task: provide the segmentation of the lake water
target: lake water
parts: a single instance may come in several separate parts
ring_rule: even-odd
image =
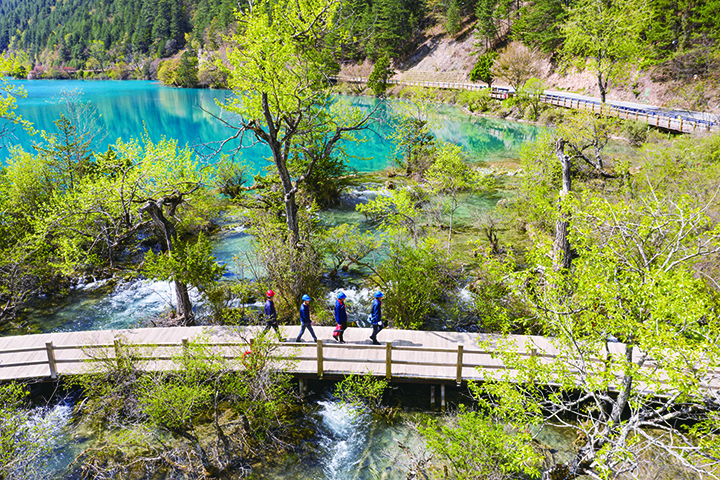
[[[82,101],[91,103],[96,109],[105,138],[94,147],[102,152],[119,139],[137,138],[145,131],[154,142],[164,137],[177,139],[180,145],[188,145],[202,153],[208,153],[207,144],[214,145],[230,137],[235,132],[212,115],[232,120],[215,102],[224,100],[233,93],[229,91],[169,88],[152,81],[110,81],[37,80],[33,81],[10,81],[11,84],[24,86],[28,98],[19,99],[17,112],[35,125],[36,129],[56,133],[54,123],[66,108],[62,101],[63,91],[81,92]],[[460,109],[440,105],[435,133],[441,139],[463,146],[472,161],[497,160],[516,157],[520,144],[534,138],[538,130],[536,126],[465,115]],[[363,134],[367,141],[353,146],[350,153],[356,157],[351,165],[363,173],[381,170],[390,164],[396,146],[387,138],[392,128],[392,119],[398,112],[399,100],[388,100],[381,108],[379,116],[386,120]],[[2,139],[5,148],[0,151],[0,159],[7,158],[7,146],[20,144],[25,150],[32,151],[32,143],[42,141],[39,134],[32,138],[16,127],[13,133]],[[257,171],[268,164],[266,160],[270,153],[265,147],[257,145],[244,149],[242,157]],[[366,110],[372,108],[379,100],[366,97],[342,96],[338,97]]]

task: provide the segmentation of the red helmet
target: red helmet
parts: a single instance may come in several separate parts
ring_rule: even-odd
[[[269,298],[273,297],[275,295],[274,291],[270,290],[268,290],[266,294],[266,297]]]

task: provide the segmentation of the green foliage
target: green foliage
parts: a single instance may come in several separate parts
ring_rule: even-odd
[[[48,427],[42,421],[42,413],[32,412],[26,402],[27,392],[25,386],[17,383],[8,383],[0,385],[0,478],[7,480],[21,480],[47,477],[43,470],[48,463],[53,444]]]
[[[461,404],[461,410],[456,416],[444,422],[432,421],[420,430],[427,443],[428,447],[453,474],[453,478],[460,480],[505,479],[509,480],[521,474],[534,479],[540,476],[539,466],[543,459],[542,455],[533,449],[530,443],[531,437],[527,430],[516,430],[481,412],[467,411]]]
[[[562,27],[567,17],[566,4],[560,0],[540,0],[524,5],[519,9],[519,17],[513,26],[513,38],[535,48],[547,54],[553,54],[563,43]]]
[[[179,242],[172,251],[156,255],[151,250],[146,254],[142,272],[152,278],[170,281],[178,281],[195,287],[203,293],[212,287],[213,283],[219,280],[226,268],[217,264],[212,254],[212,247],[201,232],[196,242]]]
[[[379,224],[382,228],[389,230],[395,227],[401,227],[410,233],[416,245],[422,230],[420,222],[422,213],[420,209],[423,204],[427,202],[427,192],[419,187],[414,188],[392,190],[389,195],[380,195],[365,204],[358,204],[356,208],[358,212],[362,213],[371,221]]]
[[[446,11],[444,28],[448,35],[453,36],[459,33],[462,25],[462,21],[461,8],[459,0],[450,0],[449,4]]]
[[[498,56],[498,52],[487,52],[480,56],[472,70],[469,77],[472,82],[482,81],[488,84],[488,89],[491,87],[494,80],[492,69],[494,63]]]
[[[523,107],[527,107],[527,111],[525,117],[530,120],[537,120],[545,104],[541,101],[546,87],[543,81],[537,78],[530,78],[525,83],[516,93],[516,104],[522,105]]]
[[[342,401],[358,410],[364,410],[368,409],[372,412],[378,412],[382,410],[382,404],[383,394],[388,386],[388,382],[384,379],[375,377],[370,372],[363,374],[352,374],[344,377],[342,381],[336,384],[334,395]]]
[[[351,264],[361,265],[365,265],[365,258],[378,249],[380,242],[373,233],[369,231],[361,233],[356,226],[347,224],[342,224],[327,230],[323,233],[322,243],[324,248],[325,258],[331,261],[331,275],[337,274],[339,269],[347,270]]]
[[[449,211],[448,242],[448,252],[450,248],[455,213],[460,206],[461,194],[467,192],[486,192],[494,188],[494,178],[487,176],[482,176],[468,165],[461,146],[444,143],[439,147],[435,161],[427,171],[426,177],[429,188],[434,194],[442,194],[440,200],[444,210]]]
[[[471,112],[485,112],[491,109],[493,104],[494,100],[491,96],[491,88],[485,88],[478,91],[462,91],[458,97],[458,103],[466,105]]]
[[[609,83],[617,83],[627,79],[631,71],[632,63],[638,60],[643,53],[641,34],[645,29],[650,18],[648,6],[644,0],[615,0],[608,2],[601,0],[582,0],[572,6],[569,10],[567,22],[563,24],[562,30],[565,41],[562,48],[562,53],[568,61],[574,61],[583,67],[590,66],[596,73],[602,101],[604,104]]]
[[[110,469],[121,475],[131,475],[140,465],[145,473],[168,467],[168,463],[156,459],[173,458],[169,468],[185,473],[217,475],[234,473],[236,456],[247,458],[247,452],[257,448],[272,450],[284,442],[281,438],[292,399],[291,377],[285,373],[294,360],[279,360],[275,354],[276,345],[261,336],[255,339],[250,350],[248,345],[220,348],[210,345],[207,337],[193,338],[182,351],[171,358],[176,371],[147,372],[139,360],[137,348],[120,341],[116,343],[115,355],[105,356],[98,351],[94,372],[70,378],[72,382],[81,386],[87,397],[79,412],[87,422],[111,427],[98,430],[102,448],[89,448],[80,454],[84,471],[101,473]],[[237,337],[244,340],[244,332],[237,331]]]
[[[249,257],[249,264],[253,266],[251,272],[254,278],[262,280],[276,292],[275,301],[279,319],[296,321],[302,294],[308,294],[313,298],[320,298],[324,290],[321,284],[321,278],[324,262],[322,241],[318,234],[317,220],[313,216],[316,210],[306,211],[302,209],[299,218],[299,247],[291,242],[285,225],[275,210],[256,210],[247,212],[252,224],[250,231],[253,236],[254,255]]]
[[[443,249],[439,240],[431,237],[423,239],[414,247],[405,234],[394,232],[386,236],[387,259],[379,266],[378,273],[384,284],[383,288],[386,294],[383,303],[384,315],[393,320],[395,327],[409,329],[421,329],[435,312],[436,305],[445,299],[445,292],[456,289],[458,272],[457,266]]]
[[[388,86],[388,80],[395,75],[395,71],[392,67],[389,55],[385,53],[378,58],[373,67],[373,69],[368,79],[367,85],[373,92],[376,96],[380,97],[384,96]]]
[[[640,121],[626,120],[622,125],[622,133],[627,138],[631,145],[635,146],[639,146],[647,141],[649,133],[649,125],[645,122]]]

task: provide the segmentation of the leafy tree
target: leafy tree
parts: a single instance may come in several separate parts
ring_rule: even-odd
[[[481,81],[487,83],[489,89],[491,88],[495,78],[494,77],[492,71],[494,63],[498,56],[498,52],[487,52],[479,57],[469,76],[471,81],[474,82]]]
[[[476,9],[475,14],[477,19],[476,34],[484,43],[484,47],[485,51],[489,51],[498,34],[498,27],[496,24],[496,19],[494,13],[496,5],[495,0],[478,0],[476,4]]]
[[[373,92],[376,96],[380,97],[384,96],[388,86],[388,80],[396,73],[391,64],[390,58],[386,52],[378,58],[368,79],[367,85]]]
[[[421,329],[432,315],[439,313],[435,310],[438,304],[447,299],[444,292],[458,288],[458,267],[441,247],[441,242],[433,237],[425,237],[414,247],[406,233],[393,229],[384,237],[384,246],[388,256],[376,271],[377,281],[386,294],[383,303],[384,311],[388,318],[393,320],[396,327],[410,329]]]
[[[15,112],[17,104],[17,98],[23,98],[27,95],[24,89],[20,86],[13,85],[7,82],[4,76],[13,72],[16,68],[16,64],[17,56],[11,55],[0,55],[0,82],[0,123],[0,141],[12,131],[13,125],[21,125],[27,132],[32,134],[34,130],[31,123],[25,120]],[[5,145],[0,143],[0,148]]]
[[[358,204],[356,209],[365,215],[368,219],[386,229],[392,229],[392,227],[399,227],[409,232],[416,247],[422,232],[421,215],[420,207],[427,202],[427,195],[425,191],[419,188],[405,188],[391,191],[389,195],[380,195],[365,204]]]
[[[492,66],[491,73],[496,77],[504,80],[517,91],[529,79],[538,74],[537,59],[536,53],[529,49],[518,41],[512,43],[502,50]]]
[[[447,8],[445,23],[445,30],[449,35],[454,36],[459,32],[462,25],[462,21],[461,8],[459,0],[450,0],[449,4]]]
[[[565,39],[562,50],[563,55],[570,61],[574,60],[582,66],[589,64],[596,74],[601,101],[605,103],[610,82],[619,82],[626,78],[634,62],[643,56],[641,34],[648,24],[651,15],[646,0],[614,0],[607,2],[603,0],[582,0],[570,6],[567,21],[561,28]]]
[[[532,448],[530,432],[526,430],[516,430],[502,424],[498,419],[487,416],[483,412],[471,411],[461,408],[460,412],[454,417],[442,423],[434,420],[420,430],[427,443],[428,447],[453,474],[453,478],[460,480],[478,480],[491,478],[500,480],[511,479],[523,474],[531,478],[538,477],[540,473],[538,467],[543,457]]]
[[[517,101],[522,104],[527,105],[530,109],[530,118],[537,119],[544,104],[542,100],[546,87],[543,81],[537,78],[530,78],[525,83],[516,93]]]
[[[513,25],[513,39],[518,40],[527,45],[534,47],[547,54],[554,54],[562,44],[564,39],[562,32],[562,27],[567,17],[566,2],[559,0],[537,0],[530,4],[523,5],[519,12],[519,17]]]
[[[232,38],[236,45],[228,59],[232,66],[230,85],[237,97],[224,105],[225,109],[239,114],[241,123],[236,127],[239,135],[247,132],[269,147],[282,187],[286,221],[291,243],[296,246],[300,237],[298,216],[297,193],[299,188],[312,173],[319,160],[330,156],[336,146],[352,132],[364,128],[372,115],[341,105],[329,95],[330,85],[325,76],[338,70],[333,58],[338,40],[347,34],[341,23],[344,15],[343,4],[335,0],[304,0],[299,2],[288,1],[278,2],[263,1],[238,14],[238,19],[245,27]],[[290,172],[292,162],[298,158],[305,158],[307,167],[302,173],[293,177]]]
[[[432,163],[436,147],[436,139],[430,128],[434,125],[437,109],[437,104],[433,98],[434,93],[433,89],[409,88],[405,98],[405,102],[401,105],[395,128],[391,135],[391,139],[396,143],[396,152],[395,163],[417,178],[421,178]]]
[[[460,205],[461,194],[465,192],[476,192],[487,190],[493,184],[486,177],[482,177],[466,163],[461,146],[443,144],[439,149],[434,163],[428,170],[426,176],[431,192],[444,195],[443,202],[449,212],[449,220],[447,246],[448,254],[450,250],[455,213]]]
[[[699,441],[700,430],[684,430],[677,422],[713,424],[718,398],[703,386],[714,374],[720,361],[717,322],[713,320],[717,302],[712,292],[690,269],[695,260],[720,251],[718,226],[701,207],[695,207],[690,198],[669,198],[648,190],[631,201],[610,202],[589,191],[565,204],[574,217],[568,232],[577,251],[570,268],[559,270],[552,267],[551,242],[539,239],[528,259],[536,269],[510,274],[512,288],[525,299],[543,328],[543,334],[554,338],[548,348],[508,341],[498,345],[497,354],[512,373],[485,385],[500,415],[521,423],[561,425],[575,430],[581,440],[570,461],[549,466],[545,478],[575,478],[584,474],[609,478],[626,472],[637,475],[643,451],[650,447],[697,472],[715,468],[704,460],[713,456],[714,442]],[[538,355],[528,355],[530,348],[536,348]],[[549,390],[539,385],[557,385]]]
[[[370,372],[362,375],[356,374],[352,374],[344,377],[342,381],[336,384],[334,395],[342,400],[342,402],[359,410],[369,410],[376,413],[384,411],[382,403],[383,395],[388,386],[388,382],[384,379],[375,377]]]
[[[205,294],[222,275],[225,268],[217,264],[212,254],[212,248],[209,242],[201,234],[195,243],[187,242],[179,242],[173,250],[168,250],[166,254],[156,255],[151,251],[146,254],[143,269],[144,273],[153,278],[166,280],[194,287]],[[192,318],[192,309],[186,288],[176,287],[176,291],[178,307],[178,316],[188,320]]]

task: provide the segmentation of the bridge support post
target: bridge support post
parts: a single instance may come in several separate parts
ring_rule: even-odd
[[[446,388],[445,384],[441,384],[441,408],[444,412],[446,405]]]
[[[47,353],[50,372],[50,376],[53,380],[57,378],[57,369],[55,356],[54,351],[53,342],[46,342],[46,347]]]
[[[456,382],[459,387],[462,383],[463,356],[464,346],[461,343],[458,347],[457,359]]]
[[[431,408],[434,408],[435,406],[435,387],[433,384],[430,388],[430,400]]]
[[[392,376],[392,343],[390,342],[386,342],[386,380],[390,380]]]
[[[301,400],[303,400],[305,395],[306,387],[305,381],[303,378],[299,378],[299,396]]]
[[[318,376],[321,380],[323,377],[323,343],[321,339],[317,339],[317,366]]]

